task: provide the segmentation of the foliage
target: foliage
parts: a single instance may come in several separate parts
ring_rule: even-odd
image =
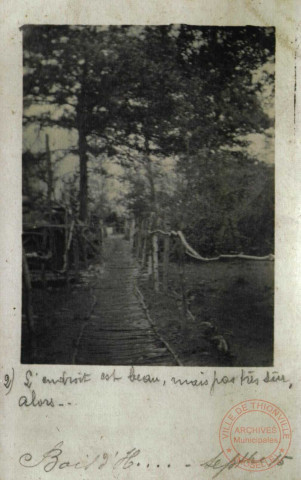
[[[174,227],[184,229],[190,241],[204,253],[226,250],[250,249],[269,250],[273,248],[273,169],[249,156],[247,136],[251,134],[263,134],[273,127],[273,119],[265,104],[272,104],[274,82],[272,65],[274,60],[274,30],[270,28],[248,27],[193,27],[185,25],[162,26],[85,27],[75,26],[29,26],[24,28],[24,123],[37,121],[44,126],[56,125],[77,132],[79,164],[79,214],[82,219],[87,218],[89,203],[106,217],[110,212],[110,203],[103,190],[96,195],[92,194],[92,178],[101,177],[105,181],[109,176],[102,166],[104,157],[119,166],[122,172],[118,180],[124,192],[118,197],[124,208],[141,218],[153,217],[157,226],[168,220]],[[173,158],[173,169],[166,168],[165,159]]]
[[[195,248],[204,254],[214,254],[220,252],[238,252],[266,254],[274,250],[274,167],[261,162],[255,161],[242,153],[222,152],[217,156],[203,153],[196,158],[191,158],[190,170],[186,164],[184,180],[179,188],[181,204],[177,210],[183,214],[173,219],[176,227],[184,230],[188,238]],[[194,168],[197,161],[200,168]]]

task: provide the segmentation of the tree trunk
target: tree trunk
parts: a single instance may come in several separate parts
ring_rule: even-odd
[[[80,212],[80,219],[83,223],[87,221],[88,211],[88,179],[87,164],[88,160],[87,151],[87,143],[86,136],[84,132],[82,127],[80,127],[78,132],[79,136],[78,142],[79,146],[80,170],[80,190],[79,194]]]
[[[87,86],[86,82],[87,80],[87,72],[88,70],[87,61],[84,61],[81,82],[81,91],[78,98],[77,113],[78,142],[79,149],[80,169],[80,190],[79,194],[80,212],[80,221],[86,222],[88,214],[88,178],[87,165],[88,161],[87,150],[87,127],[86,123],[87,117],[86,92]]]
[[[147,125],[145,125],[144,132],[145,140],[146,162],[146,166],[147,174],[150,186],[151,212],[151,218],[150,225],[153,230],[156,230],[158,223],[158,215],[157,198],[155,184],[155,178],[153,170],[150,156],[149,139],[149,134]],[[159,291],[159,278],[158,255],[158,236],[154,233],[151,238],[151,256],[150,256],[152,268],[152,277],[154,290],[157,292]]]

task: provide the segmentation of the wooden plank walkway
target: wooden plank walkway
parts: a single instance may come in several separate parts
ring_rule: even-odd
[[[73,363],[77,364],[112,365],[177,365],[176,359],[168,349],[165,344],[156,333],[148,319],[140,298],[135,288],[135,282],[138,272],[138,266],[130,251],[129,243],[121,236],[116,235],[106,239],[104,246],[104,267],[100,269],[95,284],[91,286],[94,297],[94,307],[92,313],[82,327],[76,343],[73,359]]]

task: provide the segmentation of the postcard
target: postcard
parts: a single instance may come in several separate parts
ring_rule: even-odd
[[[1,480],[188,479],[299,479],[299,458],[300,328],[298,321],[299,251],[300,149],[300,93],[298,87],[300,68],[300,13],[294,2],[235,0],[117,1],[17,0],[1,5],[0,88],[1,187],[0,402]]]

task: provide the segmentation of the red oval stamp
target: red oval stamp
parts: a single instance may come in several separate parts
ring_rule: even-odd
[[[288,451],[290,446],[292,433],[289,421],[283,411],[275,405],[268,401],[256,399],[252,399],[241,402],[230,409],[223,418],[220,428],[219,434],[219,438],[223,453],[229,462],[238,467],[248,471],[261,471],[269,469],[275,466],[284,458]]]

